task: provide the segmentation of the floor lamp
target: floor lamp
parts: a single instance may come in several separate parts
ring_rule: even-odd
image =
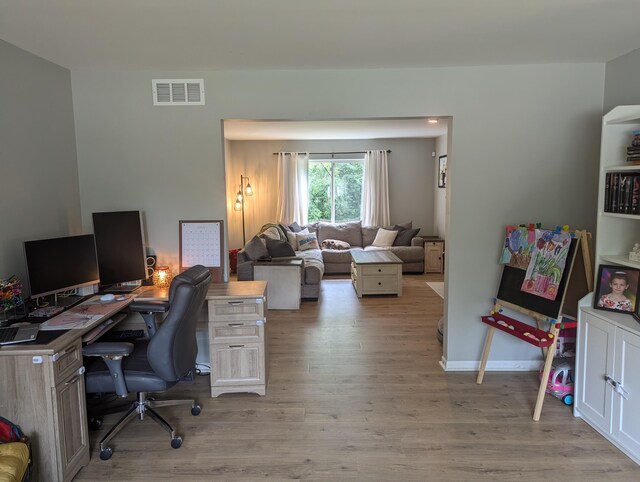
[[[249,177],[241,175],[241,181],[239,186],[239,190],[236,195],[236,200],[234,206],[234,211],[242,211],[242,223],[243,243],[243,247],[246,243],[245,222],[245,196],[252,196],[253,192],[252,188],[249,182]],[[244,183],[246,179],[246,187]]]

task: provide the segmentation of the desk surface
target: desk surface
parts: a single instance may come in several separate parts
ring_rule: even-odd
[[[32,343],[24,343],[0,347],[0,356],[33,355],[52,355],[66,348],[73,342],[115,314],[128,306],[134,299],[145,300],[168,300],[169,288],[157,288],[153,286],[139,288],[126,303],[120,302],[112,303],[108,302],[103,304],[101,312],[103,316],[84,328],[68,330],[48,343],[44,344]],[[209,286],[206,300],[239,298],[243,297],[254,298],[265,297],[267,283],[263,281],[242,281],[244,282],[213,283]],[[82,303],[75,306],[81,307]]]
[[[101,316],[82,328],[66,330],[60,335],[51,341],[45,344],[31,343],[23,343],[12,345],[6,345],[0,348],[0,356],[15,355],[51,355],[60,351],[67,347],[73,342],[112,316],[125,308],[133,301],[133,296],[127,299],[122,301],[113,302],[95,303],[93,296],[67,311],[82,311],[84,305],[90,305],[92,314],[100,314]],[[64,316],[67,312],[63,312],[48,321],[55,320],[55,318]],[[44,329],[40,332],[48,333]]]
[[[266,296],[266,281],[249,281],[233,282],[225,283],[211,283],[208,289],[206,300],[219,299],[226,299],[244,297],[262,297]],[[169,288],[157,288],[152,285],[147,287],[143,287],[136,291],[135,295],[137,300],[142,300],[151,301],[155,300],[164,301],[168,300]]]

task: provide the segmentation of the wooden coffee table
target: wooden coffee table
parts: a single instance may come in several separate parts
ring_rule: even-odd
[[[402,295],[402,266],[403,262],[394,254],[388,251],[383,250],[375,251],[351,251],[352,260],[351,273],[352,282],[356,291],[358,298],[360,298],[364,295],[377,294],[391,294]]]

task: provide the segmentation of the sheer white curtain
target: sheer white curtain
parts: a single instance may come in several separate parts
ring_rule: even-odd
[[[390,225],[388,182],[387,152],[384,150],[366,151],[364,165],[364,174],[362,196],[362,226],[383,226]]]
[[[308,208],[308,197],[307,182],[309,153],[289,153],[279,152],[278,157],[277,170],[278,188],[277,211],[279,222],[287,225],[296,222],[301,225],[307,224]]]

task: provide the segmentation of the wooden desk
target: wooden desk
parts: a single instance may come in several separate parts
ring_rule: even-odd
[[[211,371],[210,380],[212,398],[225,393],[252,392],[261,395],[266,395],[267,367],[267,356],[265,330],[267,306],[267,281],[243,281],[242,282],[212,283],[207,292],[207,323]],[[151,287],[145,287],[136,294],[138,300],[168,300],[168,290]]]
[[[100,318],[84,328],[68,330],[48,343],[37,343],[53,332],[40,332],[36,343],[11,345],[0,348],[0,378],[2,385],[0,392],[0,414],[21,426],[23,432],[31,438],[34,458],[34,472],[32,480],[53,481],[70,481],[81,468],[89,462],[89,441],[87,423],[85,389],[81,337],[132,302],[130,298],[126,302],[104,303]]]

